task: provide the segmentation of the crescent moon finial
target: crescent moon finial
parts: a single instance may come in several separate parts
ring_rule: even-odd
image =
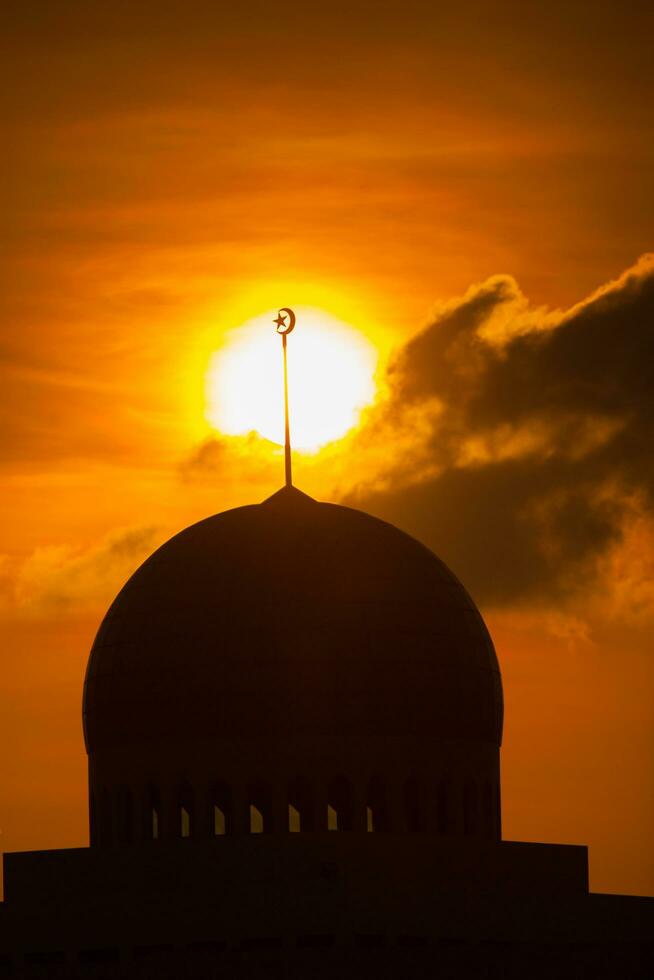
[[[274,321],[277,333],[281,335],[282,342],[283,356],[284,402],[285,432],[285,465],[286,487],[292,487],[291,449],[288,390],[287,357],[287,335],[291,333],[296,323],[296,317],[294,311],[289,308],[280,308],[277,317]]]
[[[281,308],[278,312],[277,318],[273,321],[276,326],[277,333],[283,336],[291,333],[295,326],[296,316],[292,309],[288,308]]]

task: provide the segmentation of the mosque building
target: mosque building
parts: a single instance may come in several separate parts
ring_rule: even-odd
[[[651,978],[654,974],[654,899],[589,893],[587,848],[502,840],[500,761],[503,715],[501,676],[493,644],[475,603],[451,571],[427,548],[390,524],[348,507],[318,502],[288,483],[262,504],[239,507],[201,521],[173,537],[146,560],[119,592],[100,627],[89,658],[83,698],[83,725],[88,756],[90,847],[4,855],[5,902],[0,905],[0,977],[252,978],[413,980],[417,978]]]

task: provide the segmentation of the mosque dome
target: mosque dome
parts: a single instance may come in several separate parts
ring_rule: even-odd
[[[393,736],[477,740],[499,746],[502,732],[502,694],[498,664],[490,636],[472,599],[450,570],[426,547],[391,525],[355,509],[316,501],[292,487],[283,489],[261,504],[236,508],[196,523],[164,544],[132,575],[107,612],[91,651],[84,691],[84,731],[89,754],[143,741],[288,735]]]
[[[499,839],[501,828],[499,754],[502,726],[501,680],[493,646],[481,616],[462,585],[433,552],[389,524],[351,508],[318,502],[292,487],[286,487],[261,504],[241,507],[210,517],[177,534],[143,563],[118,594],[102,623],[90,655],[84,691],[84,726],[89,765],[91,845],[105,847],[172,838],[263,833],[277,837],[294,829],[459,834]]]

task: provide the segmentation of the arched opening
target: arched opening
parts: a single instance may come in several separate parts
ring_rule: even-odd
[[[475,836],[478,832],[478,797],[476,784],[472,780],[468,780],[464,787],[464,832],[466,836]]]
[[[158,840],[161,836],[161,802],[160,795],[157,789],[151,787],[146,797],[144,836],[149,840]]]
[[[351,784],[342,776],[333,780],[328,787],[327,812],[327,820],[328,830],[351,831],[354,825],[354,817]]]
[[[288,832],[308,832],[314,830],[314,802],[312,788],[305,779],[297,779],[289,784],[287,793],[288,803]]]
[[[404,787],[404,806],[405,822],[406,828],[409,833],[423,833],[426,829],[426,795],[424,785],[418,779],[412,778],[405,782]]]
[[[366,828],[368,832],[388,832],[390,828],[390,818],[387,792],[385,782],[377,775],[372,777],[367,786],[366,799]]]
[[[273,829],[272,791],[270,785],[260,780],[251,784],[248,788],[249,816],[250,833],[270,833]]]
[[[302,830],[301,815],[300,811],[292,804],[288,803],[288,831],[291,833],[300,833]]]
[[[194,794],[191,787],[188,783],[184,783],[180,789],[178,795],[178,833],[180,837],[186,839],[194,836],[195,830],[195,807]]]
[[[265,826],[263,813],[261,811],[256,805],[251,803],[249,807],[249,832],[252,834],[260,834],[264,833]]]
[[[220,781],[213,784],[210,796],[210,818],[214,836],[223,836],[233,833],[233,800],[231,788],[224,782]]]
[[[213,804],[212,819],[213,836],[225,836],[227,832],[227,823],[225,811],[215,804]]]
[[[493,839],[494,835],[494,817],[493,788],[491,782],[486,780],[483,787],[482,802],[482,835],[488,839]]]
[[[125,787],[121,787],[118,792],[117,799],[117,836],[119,844],[127,844],[131,843],[133,834],[133,801],[131,791]]]
[[[455,817],[453,802],[453,788],[450,779],[444,779],[439,782],[437,790],[437,829],[440,834],[452,835],[456,832]]]

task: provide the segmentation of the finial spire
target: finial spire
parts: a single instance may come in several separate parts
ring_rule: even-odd
[[[278,333],[282,338],[283,360],[284,394],[285,426],[285,482],[287,487],[292,486],[291,450],[288,393],[287,354],[287,337],[294,328],[296,320],[295,313],[289,308],[282,308],[278,311],[278,315],[274,322]]]

